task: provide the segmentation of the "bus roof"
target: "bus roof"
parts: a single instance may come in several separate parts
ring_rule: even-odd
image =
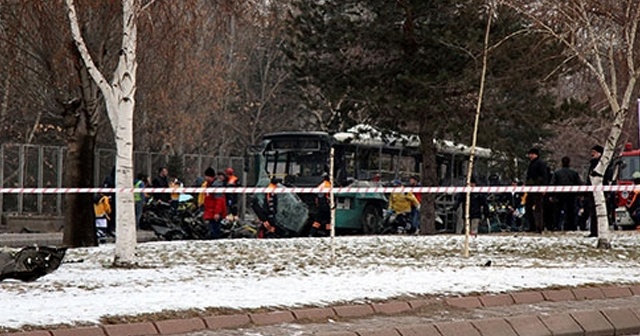
[[[418,135],[407,135],[396,132],[383,133],[383,132],[370,125],[360,124],[349,129],[345,132],[340,132],[333,135],[335,139],[341,142],[348,142],[354,144],[358,144],[376,146],[399,146],[418,149],[421,143]],[[464,155],[470,155],[471,147],[448,140],[438,140],[434,139],[433,141],[439,152],[455,155],[457,154]],[[492,150],[482,147],[476,147],[476,156],[488,158],[492,155]]]
[[[346,131],[332,134],[320,131],[290,131],[271,133],[264,135],[262,139],[272,139],[293,137],[322,139],[330,142],[334,140],[341,143],[347,143],[356,145],[388,147],[397,147],[419,149],[420,145],[420,141],[419,136],[413,134],[407,135],[394,131],[385,133],[370,125],[363,124],[359,124],[350,128]],[[471,147],[448,140],[438,140],[434,139],[433,141],[439,152],[454,155],[470,155]],[[492,150],[482,147],[476,147],[476,155],[479,157],[490,158],[492,154]]]
[[[264,139],[268,139],[282,137],[312,137],[316,138],[327,137],[327,138],[331,137],[329,133],[320,131],[281,131],[283,132],[268,133],[263,136]]]

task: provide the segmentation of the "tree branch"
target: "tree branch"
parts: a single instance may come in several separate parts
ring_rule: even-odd
[[[88,50],[80,30],[76,11],[73,0],[64,0],[67,7],[67,12],[70,23],[72,35],[75,43],[82,58],[87,70],[102,92],[106,99],[114,94],[111,86],[107,82],[104,76],[97,68]],[[111,120],[116,120],[114,116],[109,115]],[[110,114],[113,113],[108,109],[107,109]]]
[[[632,20],[630,20],[631,24],[631,29],[625,29],[625,37],[627,41],[627,46],[626,55],[629,74],[632,77],[638,78],[638,74],[640,73],[640,68],[635,68],[634,57],[634,48],[637,37],[638,29],[638,23],[640,20],[640,2],[636,2],[635,14]],[[627,12],[628,13],[631,9],[631,4]]]
[[[140,8],[140,12],[145,11],[152,5],[157,1],[155,0],[150,0],[149,2]]]

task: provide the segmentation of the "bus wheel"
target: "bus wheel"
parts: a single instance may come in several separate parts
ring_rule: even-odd
[[[381,212],[379,208],[373,205],[367,205],[364,210],[362,214],[361,221],[361,225],[363,233],[367,235],[370,234],[377,234],[381,232],[382,226],[382,221]]]

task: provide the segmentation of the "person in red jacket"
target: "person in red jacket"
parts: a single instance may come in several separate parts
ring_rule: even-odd
[[[214,192],[206,191],[204,198],[204,210],[203,219],[208,223],[210,231],[210,239],[216,239],[220,238],[220,228],[222,219],[226,217],[226,199],[224,194]],[[224,187],[224,181],[217,177],[215,170],[209,166],[204,172],[204,176],[206,183],[206,188],[211,188]]]

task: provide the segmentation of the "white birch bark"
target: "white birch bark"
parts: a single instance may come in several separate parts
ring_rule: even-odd
[[[116,188],[131,188],[133,184],[133,116],[135,101],[137,63],[136,58],[137,30],[136,22],[139,4],[136,0],[122,0],[123,10],[123,36],[118,65],[114,72],[112,82],[108,83],[103,74],[97,69],[87,48],[80,30],[73,0],[65,0],[73,38],[89,73],[100,89],[105,99],[108,116],[114,132],[117,152],[116,161]],[[116,193],[117,210],[116,217],[116,245],[114,261],[114,265],[128,265],[134,263],[136,243],[136,234],[133,193]]]

